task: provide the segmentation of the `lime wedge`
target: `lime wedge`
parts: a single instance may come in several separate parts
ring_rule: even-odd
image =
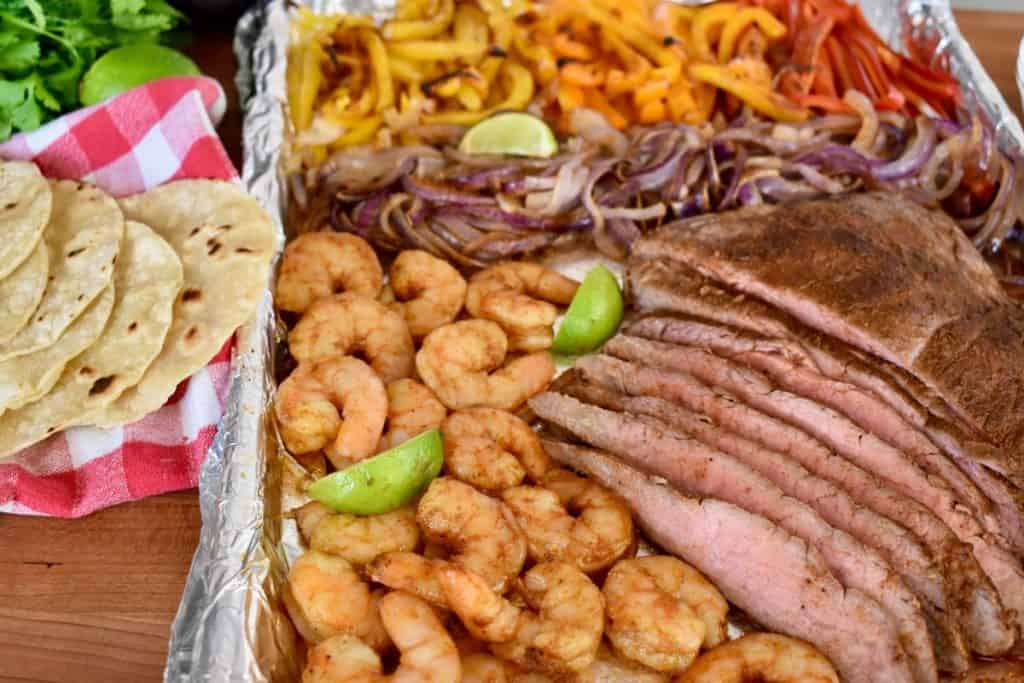
[[[171,76],[197,75],[201,72],[194,62],[182,53],[164,46],[146,43],[123,46],[106,53],[95,62],[85,74],[80,84],[80,100],[85,105],[91,105],[150,81]]]
[[[461,152],[471,154],[509,155],[546,158],[554,155],[558,150],[558,143],[550,127],[540,119],[532,115],[519,112],[509,112],[497,114],[481,121],[464,134],[459,146]]]
[[[616,332],[622,319],[624,306],[622,294],[615,276],[604,265],[599,265],[589,271],[577,291],[557,332],[552,349],[558,354],[577,355],[590,352],[598,348]]]
[[[443,443],[440,431],[436,428],[420,434],[390,450],[317,480],[307,489],[310,497],[339,512],[361,515],[381,514],[401,507],[419,495],[440,472],[444,458]]]

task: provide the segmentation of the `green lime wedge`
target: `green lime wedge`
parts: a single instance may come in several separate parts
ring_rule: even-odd
[[[577,355],[590,352],[598,348],[616,332],[622,319],[624,306],[622,294],[615,276],[604,265],[599,265],[589,271],[577,291],[557,332],[552,348],[558,354]]]
[[[381,514],[401,507],[419,495],[440,472],[444,458],[443,442],[440,431],[436,428],[423,433],[383,453],[317,480],[307,489],[310,497],[339,512],[361,515]]]
[[[469,154],[508,155],[545,158],[553,156],[558,150],[558,143],[550,127],[540,119],[532,115],[519,112],[509,112],[494,115],[478,123],[465,133],[458,148],[461,152]]]
[[[80,84],[80,100],[85,105],[91,105],[150,81],[169,76],[198,75],[200,71],[194,62],[182,53],[164,46],[146,43],[123,46],[106,53],[95,62],[85,74]]]

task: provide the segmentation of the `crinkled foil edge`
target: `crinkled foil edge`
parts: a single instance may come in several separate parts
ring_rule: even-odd
[[[278,332],[269,287],[254,321],[239,331],[229,402],[220,432],[202,468],[199,486],[203,528],[171,635],[164,681],[298,681],[301,657],[295,635],[280,601],[288,551],[281,511],[283,468],[268,410],[274,389],[273,371]],[[285,0],[273,0],[250,11],[239,23],[234,47],[239,61],[237,82],[245,114],[243,183],[274,217],[282,234],[287,191],[278,171],[285,130],[285,67],[288,32]],[[935,45],[934,59],[945,63],[961,83],[967,98],[993,124],[1000,147],[1009,154],[1024,158],[1024,132],[1002,96],[957,28],[948,0],[860,0],[866,16],[888,42],[896,46],[906,34]],[[383,18],[394,3],[390,0],[311,0],[307,3],[317,12],[351,11]],[[1024,50],[1022,46],[1021,71],[1024,78]]]

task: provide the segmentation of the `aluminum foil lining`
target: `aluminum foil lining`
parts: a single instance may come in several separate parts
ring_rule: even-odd
[[[201,469],[199,486],[203,528],[172,630],[164,681],[294,681],[299,679],[303,653],[280,599],[289,559],[299,550],[294,525],[284,514],[302,501],[294,499],[294,481],[300,476],[290,458],[283,458],[269,414],[278,328],[268,288],[254,320],[239,332],[228,406],[219,433]],[[270,0],[247,13],[238,24],[234,48],[239,62],[237,82],[245,115],[243,180],[247,188],[274,217],[283,237],[283,217],[287,202],[286,186],[278,170],[282,149],[286,145],[285,78],[289,7],[298,3]],[[945,65],[958,78],[969,104],[987,118],[996,131],[998,143],[1005,153],[1024,158],[1024,130],[958,30],[948,0],[859,0],[866,16],[889,44],[899,49],[905,37],[932,48],[933,62]],[[304,4],[321,13],[346,11],[384,18],[393,10],[394,0],[310,0]],[[1024,90],[1024,48],[1022,44],[1018,77]]]

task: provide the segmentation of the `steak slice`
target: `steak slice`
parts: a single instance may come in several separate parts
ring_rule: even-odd
[[[682,404],[695,412],[707,415],[720,425],[772,450],[787,454],[809,470],[849,492],[854,499],[878,513],[903,524],[919,538],[942,568],[948,587],[945,595],[955,598],[949,606],[968,635],[973,649],[979,652],[1004,652],[1013,642],[1015,634],[995,589],[981,569],[970,548],[959,541],[945,524],[917,502],[896,492],[886,484],[859,467],[830,451],[803,431],[751,408],[725,393],[713,390],[686,373],[672,372],[630,363],[606,355],[594,355],[578,359],[575,369],[586,378],[629,395],[661,397]]]
[[[855,425],[834,411],[802,397],[776,389],[761,374],[699,350],[618,334],[605,345],[605,351],[626,359],[690,373],[706,383],[722,387],[752,407],[799,427],[818,439],[844,457],[886,480],[900,493],[915,500],[933,512],[963,541],[970,544],[980,565],[992,581],[1005,607],[1015,611],[1019,626],[1024,628],[1024,571],[1017,560],[984,531],[970,512],[962,507],[944,482],[928,476],[900,452]]]
[[[905,199],[888,194],[867,194],[767,208],[756,207],[669,224],[634,242],[633,252],[642,258],[666,257],[686,263],[707,275],[790,313],[805,324],[904,368],[941,396],[965,422],[999,448],[999,471],[1016,482],[1024,480],[1024,354],[1024,314],[1002,290],[992,272],[954,222],[943,213],[928,211]]]
[[[634,306],[648,311],[681,314],[726,326],[743,333],[769,336],[758,344],[758,349],[815,368],[826,377],[851,384],[879,398],[946,453],[994,505],[1003,532],[1019,556],[1024,555],[1024,492],[997,472],[1003,459],[992,446],[970,436],[960,429],[945,402],[918,380],[900,368],[852,348],[807,328],[787,314],[749,296],[728,291],[685,265],[665,260],[634,261],[630,263],[627,279]]]
[[[631,323],[626,330],[628,334],[654,340],[693,347],[742,364],[762,373],[781,388],[829,407],[907,455],[927,472],[945,481],[962,503],[966,504],[988,531],[1009,542],[1003,534],[1003,523],[993,512],[991,502],[966,475],[962,470],[922,433],[876,396],[851,384],[831,379],[817,371],[760,345],[764,340],[751,334],[697,320],[666,317],[646,317]]]
[[[809,506],[786,494],[771,482],[741,461],[684,434],[652,418],[645,420],[584,403],[572,397],[552,392],[547,392],[531,399],[530,406],[539,417],[570,431],[576,438],[613,453],[629,464],[666,479],[684,493],[704,497],[713,497],[762,515],[817,548],[841,583],[875,600],[889,614],[891,626],[909,661],[914,681],[938,681],[932,645],[919,602],[877,552],[842,531],[831,526]]]
[[[892,636],[884,613],[876,603],[855,590],[846,589],[832,576],[816,549],[764,518],[722,501],[688,497],[606,454],[545,439],[544,446],[553,459],[587,475],[627,499],[642,530],[652,541],[696,567],[733,603],[765,627],[812,643],[831,661],[844,681],[853,683],[912,681],[901,647]]]
[[[710,446],[733,456],[768,479],[786,494],[810,506],[829,524],[848,533],[866,546],[876,549],[919,598],[927,621],[939,670],[961,674],[969,668],[970,657],[965,638],[951,611],[947,611],[946,587],[939,568],[913,534],[895,522],[860,505],[843,490],[809,471],[786,455],[775,452],[724,429],[712,421],[676,404],[654,397],[624,395],[606,387],[579,379],[564,385],[561,391],[582,401],[615,411],[632,413],[640,419],[653,418]]]

